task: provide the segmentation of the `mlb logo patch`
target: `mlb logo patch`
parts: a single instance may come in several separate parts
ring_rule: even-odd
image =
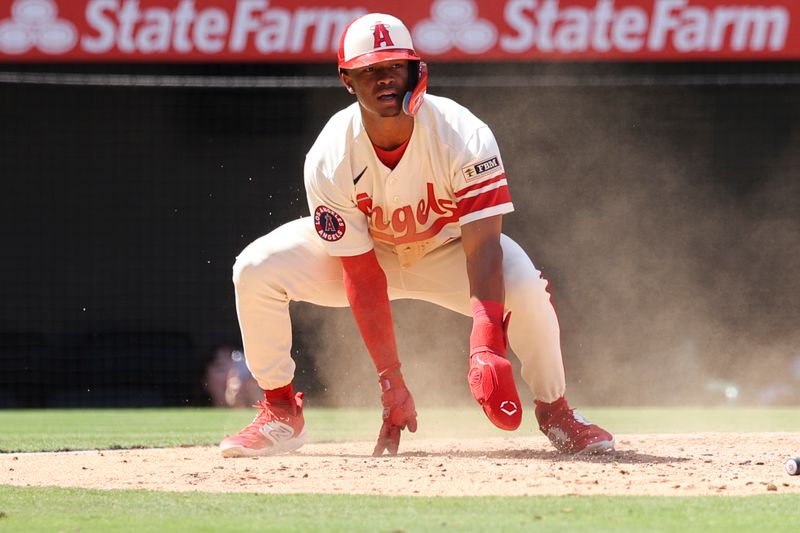
[[[479,177],[488,177],[481,175],[488,173],[492,174],[492,171],[498,171],[502,169],[498,156],[494,156],[478,163],[468,165],[462,168],[462,172],[467,182],[477,179]]]

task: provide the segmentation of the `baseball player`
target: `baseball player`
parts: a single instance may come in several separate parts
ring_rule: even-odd
[[[338,55],[339,78],[357,102],[333,115],[306,156],[304,179],[311,216],[292,221],[253,242],[238,256],[233,272],[238,314],[248,366],[266,395],[256,419],[239,433],[221,440],[220,449],[225,457],[272,455],[298,449],[306,439],[303,411],[303,393],[293,391],[294,362],[291,357],[290,301],[303,301],[331,307],[349,306],[377,371],[384,417],[373,455],[397,454],[402,429],[417,430],[415,403],[401,372],[389,300],[408,298],[428,301],[473,318],[470,347],[468,382],[472,394],[492,423],[509,431],[520,426],[523,408],[506,354],[509,342],[522,364],[522,376],[535,398],[535,414],[539,427],[557,449],[571,454],[613,450],[614,436],[575,413],[564,398],[565,384],[558,324],[545,281],[523,250],[501,231],[503,216],[513,211],[503,161],[491,129],[468,110],[449,99],[426,94],[428,69],[414,49],[409,31],[397,17],[374,12],[352,21],[341,36]]]

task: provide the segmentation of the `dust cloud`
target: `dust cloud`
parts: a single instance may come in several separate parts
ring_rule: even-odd
[[[577,405],[754,405],[798,402],[800,368],[791,366],[800,355],[798,298],[800,294],[800,181],[796,178],[800,160],[798,131],[764,137],[776,110],[765,104],[765,117],[740,124],[732,108],[738,101],[696,88],[583,88],[451,89],[435,92],[465,104],[493,128],[503,155],[516,211],[505,218],[505,232],[519,242],[548,279],[561,326],[569,399]],[[409,384],[419,405],[465,405],[472,401],[466,382],[469,319],[422,302],[395,302],[394,306],[400,355]],[[379,394],[373,367],[348,309],[330,310],[305,306],[302,320],[306,348],[313,353],[316,376],[325,389],[319,400],[335,405],[377,405]],[[527,404],[531,396],[519,378],[520,391]]]
[[[522,244],[550,281],[561,323],[570,397],[601,404],[780,403],[774,392],[782,386],[790,400],[800,400],[791,389],[790,363],[800,355],[797,333],[800,247],[797,166],[799,133],[764,141],[758,138],[770,124],[770,109],[765,105],[765,118],[744,123],[712,94],[695,89],[555,89],[530,91],[530,95],[495,95],[483,114],[498,138],[508,172],[517,212],[507,218],[506,231]],[[501,107],[491,106],[498,99],[506,103]]]
[[[404,376],[418,406],[433,407],[462,406],[474,403],[467,384],[469,337],[472,319],[426,302],[406,300],[392,302],[393,315],[400,359]],[[324,308],[307,304],[293,305],[293,321],[302,323],[302,342],[314,363],[316,377],[322,392],[317,401],[332,406],[380,407],[380,390],[374,365],[364,345],[350,310]],[[307,361],[298,361],[298,370],[301,376]]]

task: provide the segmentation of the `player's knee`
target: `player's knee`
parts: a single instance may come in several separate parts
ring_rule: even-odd
[[[262,282],[270,277],[270,263],[269,256],[256,257],[245,250],[237,257],[232,270],[232,279],[237,290],[253,286],[254,284]]]
[[[249,276],[252,271],[252,263],[244,258],[240,254],[237,258],[232,269],[232,280],[234,285],[238,288],[244,285]]]
[[[531,265],[530,268],[523,268],[515,269],[510,272],[504,272],[506,299],[506,307],[510,310],[525,308],[525,307],[538,306],[544,304],[549,305],[551,296],[548,290],[548,282],[537,269]]]

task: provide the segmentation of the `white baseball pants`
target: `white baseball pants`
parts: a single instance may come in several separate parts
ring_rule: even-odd
[[[286,385],[294,379],[295,364],[291,357],[292,338],[289,305],[290,301],[301,301],[328,307],[348,307],[340,259],[327,254],[309,216],[287,223],[247,246],[237,258],[233,271],[237,310],[247,364],[261,388],[268,390]],[[508,334],[510,346],[521,362],[522,375],[537,400],[552,402],[564,394],[565,382],[557,317],[551,304],[546,282],[521,247],[508,237],[502,234],[505,309],[512,312]],[[376,255],[387,277],[389,299],[422,299],[470,317],[471,311],[465,256],[460,241],[455,241],[432,252],[410,267],[401,267],[395,254],[381,246],[376,246]]]

